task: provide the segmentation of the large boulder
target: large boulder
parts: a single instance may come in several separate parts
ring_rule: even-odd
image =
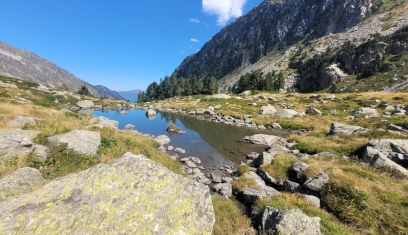
[[[81,109],[89,109],[93,107],[94,107],[94,103],[90,100],[80,100],[82,101],[78,101],[76,105]]]
[[[318,235],[322,235],[320,228],[320,217],[309,217],[300,210],[296,208],[297,209],[286,209],[278,210],[274,208],[267,206],[263,214],[261,223],[262,227],[262,232],[270,234],[295,234]]]
[[[130,234],[211,234],[215,220],[211,198],[208,187],[171,172],[166,168],[142,155],[134,155],[127,152],[123,157],[109,164],[99,164],[82,172],[70,174],[64,177],[56,179],[34,192],[20,195],[0,202],[0,234],[47,234],[51,231],[56,234]]]
[[[263,152],[263,153],[258,155],[252,162],[253,166],[258,167],[264,164],[271,164],[273,159],[274,159],[274,155],[271,155],[273,154],[267,152]]]
[[[256,134],[251,136],[246,136],[241,140],[244,142],[248,142],[253,144],[264,145],[270,146],[277,141],[280,140],[281,137],[276,136],[272,135],[262,134]]]
[[[25,125],[35,125],[37,124],[34,118],[25,116],[18,116],[14,119],[9,121],[8,124],[10,126],[20,128],[24,126]]]
[[[274,106],[270,105],[271,104],[267,104],[263,106],[262,106],[260,110],[260,114],[263,115],[271,115],[277,111]]]
[[[329,135],[344,136],[348,136],[353,134],[357,134],[362,135],[367,134],[371,131],[369,129],[358,126],[348,125],[337,123],[332,123],[331,126],[329,133]]]
[[[351,111],[351,114],[354,115],[358,115],[358,114],[371,117],[375,117],[378,116],[377,110],[373,108],[357,108],[359,109],[355,109]]]
[[[25,167],[20,169],[19,169],[13,173],[6,176],[0,180],[0,201],[5,199],[10,196],[18,195],[19,194],[28,192],[40,186],[46,182],[40,171],[34,168]]]
[[[101,137],[99,132],[88,131],[84,130],[75,130],[64,134],[53,136],[47,138],[47,142],[48,146],[52,149],[57,147],[62,144],[67,144],[67,149],[73,149],[75,153],[81,154],[92,155],[96,155],[100,144],[101,144]]]
[[[248,90],[245,91],[239,94],[241,96],[248,96],[252,94],[252,92]]]
[[[95,117],[90,120],[89,121],[90,124],[95,124],[91,126],[93,126],[98,127],[102,129],[106,127],[116,129],[118,129],[119,123],[119,122],[115,120],[111,120],[102,116],[99,117]]]

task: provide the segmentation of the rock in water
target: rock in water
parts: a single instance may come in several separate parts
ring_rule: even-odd
[[[53,181],[34,192],[16,196],[0,202],[0,234],[47,234],[51,232],[57,234],[202,234],[211,234],[215,220],[211,198],[208,187],[171,172],[166,168],[142,155],[134,155],[127,152],[123,157],[109,164],[99,164],[82,172],[71,174]]]
[[[18,170],[13,173],[6,176],[0,180],[0,200],[3,200],[10,196],[22,193],[27,192],[45,183],[45,180],[42,175],[40,171],[34,168],[25,167]]]
[[[245,136],[242,140],[242,141],[251,143],[255,144],[264,145],[270,146],[271,145],[280,139],[281,137],[276,136],[272,135],[260,134],[254,134],[256,135],[249,136]]]
[[[146,111],[146,116],[156,116],[156,111],[152,109],[148,109],[150,110]]]
[[[68,133],[49,137],[47,138],[48,146],[52,149],[57,147],[61,144],[67,143],[68,144],[67,148],[70,149],[72,148],[75,152],[79,154],[83,154],[96,155],[100,144],[101,144],[101,140],[100,133],[91,131],[79,130],[75,130]]]

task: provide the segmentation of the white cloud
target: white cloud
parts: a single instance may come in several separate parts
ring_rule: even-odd
[[[198,24],[201,22],[199,20],[194,18],[190,18],[189,21],[194,23]]]
[[[244,5],[246,4],[247,0],[202,0],[202,8],[203,12],[210,14],[214,14],[218,16],[217,23],[219,25],[225,25],[228,20],[234,17],[237,17],[242,16],[242,10]]]
[[[191,38],[190,41],[193,42],[199,42],[199,40],[195,38]]]

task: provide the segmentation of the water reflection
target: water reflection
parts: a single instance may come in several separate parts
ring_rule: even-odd
[[[204,167],[217,167],[225,165],[235,165],[244,160],[244,155],[253,151],[258,152],[263,151],[265,147],[248,144],[238,141],[245,136],[260,133],[264,133],[285,136],[287,132],[274,132],[266,130],[252,130],[236,127],[229,125],[215,123],[205,120],[199,120],[193,116],[170,113],[164,113],[158,112],[156,118],[151,119],[145,116],[145,110],[129,110],[127,115],[120,115],[120,113],[113,111],[104,112],[100,111],[95,111],[92,116],[102,116],[119,121],[119,128],[123,129],[126,124],[133,124],[138,131],[149,134],[156,135],[164,134],[170,136],[172,146],[182,148],[186,150],[186,154],[179,154],[180,157],[195,156],[199,157]],[[167,133],[166,129],[169,122],[186,131],[186,134]],[[168,153],[173,155],[173,152]]]

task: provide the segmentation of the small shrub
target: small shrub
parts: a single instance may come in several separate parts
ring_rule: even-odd
[[[241,165],[237,167],[237,172],[239,176],[240,176],[246,173],[250,172],[249,166],[247,165]]]

